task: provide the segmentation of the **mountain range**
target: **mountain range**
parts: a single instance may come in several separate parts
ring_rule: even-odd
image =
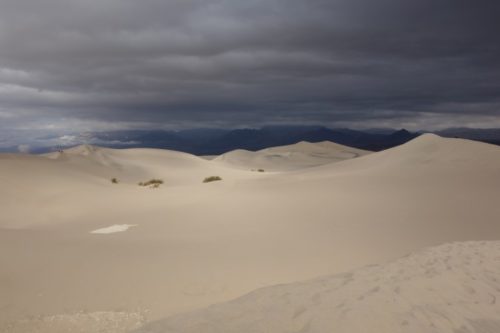
[[[45,138],[46,142],[52,142],[52,144],[30,144],[32,153],[42,153],[62,149],[80,144],[90,144],[113,148],[134,148],[139,147],[167,149],[185,152],[197,155],[217,155],[237,149],[255,151],[271,147],[293,144],[300,141],[315,142],[329,141],[359,149],[374,151],[380,151],[403,144],[428,131],[411,132],[405,129],[396,130],[392,129],[381,129],[357,130],[342,128],[330,128],[319,126],[267,126],[260,128],[225,129],[203,128],[176,131],[162,130],[125,130],[105,132],[93,132],[76,135],[72,141],[54,145],[53,142],[57,142],[58,136]],[[444,130],[431,132],[444,137],[462,138],[500,145],[500,129],[449,128]],[[15,151],[18,147],[11,147],[3,151]]]

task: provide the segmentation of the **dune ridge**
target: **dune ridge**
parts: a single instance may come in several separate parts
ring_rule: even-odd
[[[350,159],[369,154],[371,152],[346,146],[327,141],[317,143],[303,142],[296,143],[298,144],[268,148],[254,152],[240,149],[229,152],[216,157],[213,161],[233,167],[245,169],[251,168],[255,170],[261,169],[269,171],[284,171],[300,169],[337,162]]]

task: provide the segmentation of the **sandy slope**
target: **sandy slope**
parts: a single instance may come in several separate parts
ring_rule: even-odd
[[[500,239],[500,204],[500,148],[482,143],[426,135],[398,148],[349,160],[291,171],[257,172],[177,152],[146,149],[118,150],[84,147],[48,156],[0,155],[0,332],[25,332],[30,324],[32,332],[65,332],[69,323],[86,327],[91,317],[103,325],[96,328],[111,332],[108,322],[121,323],[131,329],[144,322],[235,298],[260,287],[303,280],[350,270],[369,264],[385,262],[420,248],[452,241]],[[95,231],[115,225],[134,225],[125,232],[107,234],[90,234]],[[157,189],[138,187],[137,182],[160,177],[166,183]],[[222,176],[223,181],[205,184],[201,180],[210,175]],[[110,183],[112,176],[120,179],[119,185]]]
[[[490,242],[465,242],[448,244],[424,250],[386,264],[366,267],[343,274],[324,277],[304,282],[263,288],[233,301],[153,323],[136,331],[142,333],[229,333],[300,332],[321,333],[325,332],[352,333],[360,332],[443,333],[500,332],[500,304],[497,300],[500,296],[500,241]]]
[[[223,175],[228,182],[241,178],[248,173],[216,166],[205,160],[192,155],[178,152],[152,149],[137,149],[117,150],[86,146],[80,146],[61,152],[52,153],[41,156],[0,154],[0,180],[3,185],[0,192],[3,202],[3,213],[0,217],[0,227],[19,228],[68,223],[78,218],[78,215],[85,215],[94,211],[116,210],[116,205],[121,203],[128,206],[127,200],[148,200],[152,193],[136,192],[145,189],[137,186],[138,182],[143,182],[153,178],[159,178],[165,181],[165,187],[187,187],[194,184],[199,185],[204,178],[213,174]],[[111,184],[111,178],[118,178],[119,186]],[[134,205],[134,209],[141,210],[147,207]],[[153,198],[158,199],[157,194]],[[250,178],[255,175],[249,174]]]
[[[282,171],[300,169],[342,161],[369,154],[370,152],[326,141],[318,143],[301,142],[291,145],[268,148],[256,152],[244,150],[236,150],[221,155],[213,160],[215,161],[235,168],[272,171]]]

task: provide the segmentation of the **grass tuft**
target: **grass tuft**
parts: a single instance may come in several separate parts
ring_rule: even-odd
[[[164,183],[163,180],[159,179],[151,179],[151,180],[144,182],[139,182],[138,185],[141,186],[154,188],[158,188],[160,185]]]
[[[203,183],[207,183],[215,181],[221,181],[222,179],[221,177],[217,176],[209,176],[211,177],[206,177],[203,181]]]

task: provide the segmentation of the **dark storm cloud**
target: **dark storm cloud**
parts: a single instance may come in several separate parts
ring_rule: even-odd
[[[0,0],[0,128],[54,130],[74,127],[75,131],[135,127],[234,126],[281,122],[344,124],[351,126],[432,126],[465,125],[499,125],[500,99],[500,44],[498,40],[500,4],[496,1],[437,0],[300,0],[141,0]]]

